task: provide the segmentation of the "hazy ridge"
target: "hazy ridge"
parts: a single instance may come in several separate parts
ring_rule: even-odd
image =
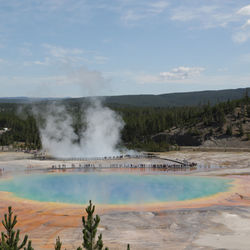
[[[233,100],[242,98],[246,92],[246,89],[249,93],[250,87],[246,88],[231,89],[217,90],[212,90],[193,92],[188,92],[174,93],[154,95],[131,95],[109,96],[103,97],[106,104],[126,105],[146,107],[159,107],[182,106],[195,106],[201,104],[207,104],[209,101],[211,105],[215,104],[229,100]],[[4,97],[0,98],[0,103],[29,103],[33,102],[54,101],[59,101],[61,100],[73,102],[83,102],[89,99],[89,97],[75,98],[68,98],[70,97],[62,98],[40,98],[18,97]]]

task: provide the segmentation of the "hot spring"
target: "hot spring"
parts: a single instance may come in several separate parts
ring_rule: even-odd
[[[180,176],[158,175],[123,174],[117,173],[94,173],[89,173],[35,174],[30,174],[15,176],[10,179],[0,179],[0,191],[10,192],[17,197],[35,201],[48,202],[54,202],[78,204],[87,204],[90,199],[96,204],[122,204],[126,205],[133,204],[145,204],[161,202],[176,201],[181,201],[204,197],[227,191],[231,186],[232,180],[228,179],[200,177]]]

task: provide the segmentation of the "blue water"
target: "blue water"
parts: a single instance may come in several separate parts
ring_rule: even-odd
[[[226,191],[231,185],[231,180],[216,178],[177,176],[157,175],[118,174],[116,173],[90,173],[84,174],[80,173],[64,174],[35,174],[16,176],[11,179],[5,180],[0,180],[0,191],[12,192],[15,196],[31,200],[46,202],[58,202],[65,203],[86,204],[90,199],[97,204],[131,204],[176,201],[186,200],[203,197]]]

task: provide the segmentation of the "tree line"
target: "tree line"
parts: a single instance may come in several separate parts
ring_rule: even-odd
[[[198,106],[170,107],[166,108],[160,107],[138,107],[110,104],[108,106],[122,116],[125,123],[122,133],[122,140],[126,147],[133,149],[139,149],[153,151],[170,149],[171,143],[161,142],[158,143],[152,140],[152,136],[158,133],[169,130],[174,127],[178,128],[191,127],[200,122],[207,126],[222,128],[225,122],[226,115],[233,114],[236,107],[246,107],[246,112],[241,112],[240,116],[250,117],[250,99],[247,94],[241,99],[224,102],[213,105],[208,104]],[[0,145],[12,145],[32,149],[41,149],[41,143],[38,126],[38,122],[34,117],[31,111],[33,104],[24,105],[21,114],[18,110],[20,105],[14,104],[0,104],[0,130],[4,128],[10,128],[10,130],[0,134]],[[74,131],[80,136],[80,132],[84,127],[84,122],[81,115],[83,105],[79,102],[68,102],[66,105],[67,111],[72,115]],[[39,106],[39,112],[42,114],[47,107],[44,103],[34,104]],[[199,133],[199,131],[192,130],[192,133]],[[43,122],[41,118],[39,122]]]

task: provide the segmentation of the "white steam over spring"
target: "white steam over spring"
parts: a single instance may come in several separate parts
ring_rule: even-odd
[[[121,153],[118,149],[118,145],[120,142],[120,134],[123,127],[124,123],[121,117],[113,111],[107,107],[102,106],[102,103],[96,99],[91,101],[90,105],[80,115],[84,117],[84,122],[85,126],[76,133],[73,127],[73,118],[63,105],[52,104],[46,113],[44,118],[45,120],[44,124],[39,129],[43,148],[51,155],[55,157],[61,157],[65,158],[70,157],[99,157],[120,155]]]

